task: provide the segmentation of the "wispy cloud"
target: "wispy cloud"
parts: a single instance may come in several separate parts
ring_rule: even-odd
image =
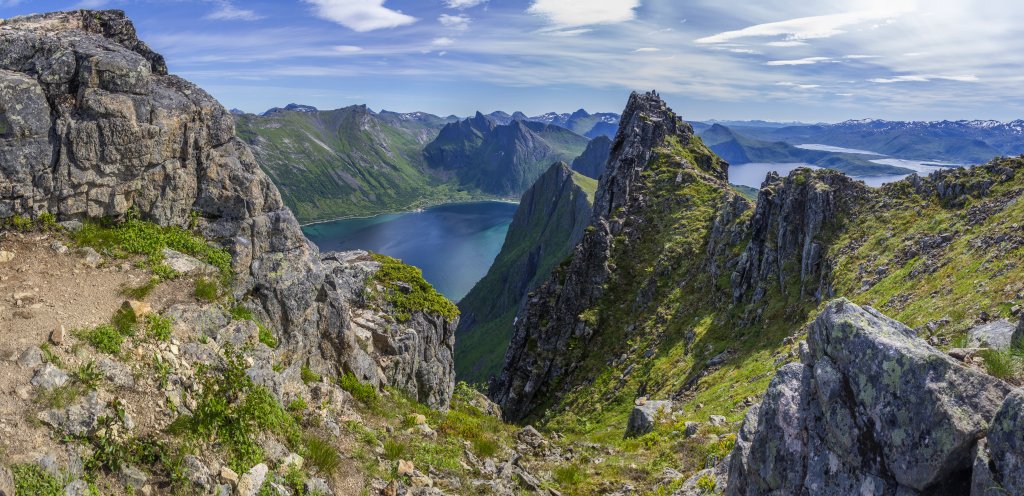
[[[399,27],[415,23],[416,18],[384,6],[385,0],[303,0],[314,6],[314,10],[318,16],[358,32],[362,32]]]
[[[765,62],[765,65],[772,66],[786,66],[809,65],[827,62],[831,62],[832,58],[816,56],[814,57],[809,57],[800,59],[786,60],[776,60]]]
[[[873,78],[868,80],[871,82],[884,84],[906,82],[928,82],[934,80],[942,80],[962,82],[976,82],[980,79],[975,75],[902,75],[888,78]]]
[[[655,47],[641,47],[643,48],[638,48],[634,50],[635,53],[652,52],[656,52],[660,51],[660,49]]]
[[[715,44],[750,38],[782,37],[784,41],[797,41],[827,38],[843,33],[845,29],[856,25],[874,21],[882,21],[900,13],[896,9],[882,9],[796,18],[787,20],[753,25],[739,30],[727,31],[694,40],[700,44]]]
[[[255,11],[247,9],[238,8],[228,0],[221,0],[216,2],[217,8],[205,16],[206,19],[213,20],[234,20],[253,21],[263,19],[263,16],[258,15]]]
[[[786,81],[776,83],[777,87],[778,86],[790,87],[800,89],[812,89],[821,87],[821,85],[815,84],[803,84]]]
[[[471,21],[471,18],[465,15],[457,15],[441,14],[438,18],[439,23],[446,27],[454,30],[463,31],[468,29]]]
[[[445,4],[448,8],[459,9],[465,9],[474,7],[482,4],[487,2],[489,0],[445,0]]]
[[[535,0],[526,12],[544,17],[553,25],[560,28],[605,24],[619,23],[633,20],[637,16],[635,11],[640,5],[640,0]]]

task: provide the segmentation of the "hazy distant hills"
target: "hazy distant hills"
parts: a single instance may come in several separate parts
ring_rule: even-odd
[[[972,164],[985,162],[996,156],[1012,156],[1024,153],[1024,120],[1005,122],[978,120],[912,122],[866,119],[862,120],[851,120],[834,124],[820,124],[773,127],[736,124],[730,128],[746,136],[763,140],[785,142],[794,145],[812,143],[867,150],[899,158],[942,161],[963,164]]]
[[[771,163],[790,163],[801,162],[841,171],[850,175],[867,176],[873,175],[906,174],[913,172],[908,169],[870,162],[871,156],[803,149],[781,141],[765,141],[745,136],[721,124],[713,124],[698,133],[708,147],[723,159],[732,164],[740,164],[756,162]]]

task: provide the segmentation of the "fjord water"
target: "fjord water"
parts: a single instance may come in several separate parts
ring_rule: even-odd
[[[484,276],[500,250],[517,205],[509,202],[475,202],[437,206],[421,211],[379,215],[372,217],[340,220],[304,226],[304,233],[323,251],[368,250],[397,258],[422,269],[425,279],[449,299],[458,301]]]

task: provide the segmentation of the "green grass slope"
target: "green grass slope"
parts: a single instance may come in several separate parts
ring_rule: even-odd
[[[472,198],[469,194],[434,174],[426,166],[421,153],[422,148],[435,137],[443,121],[436,117],[412,118],[404,114],[385,113],[377,114],[361,105],[328,111],[302,112],[281,110],[262,116],[249,114],[236,116],[237,134],[251,146],[261,165],[279,188],[285,201],[301,222],[402,210],[431,203]]]
[[[548,277],[553,269],[569,255],[589,222],[596,181],[571,170],[563,161],[551,166],[522,197],[502,248],[488,272],[459,303],[463,316],[457,332],[455,355],[456,371],[458,379],[479,384],[499,372],[511,336],[514,319],[527,293]]]

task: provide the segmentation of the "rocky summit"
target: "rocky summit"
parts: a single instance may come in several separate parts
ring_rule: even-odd
[[[228,250],[235,275],[230,289],[235,298],[246,302],[297,356],[306,357],[313,368],[322,372],[346,371],[381,384],[397,385],[434,406],[445,408],[454,385],[452,355],[454,321],[418,318],[406,323],[362,324],[361,313],[381,316],[356,296],[379,265],[372,261],[356,265],[351,255],[321,254],[300,232],[298,223],[245,144],[235,136],[232,116],[201,88],[168,73],[163,60],[136,37],[133,26],[120,11],[79,11],[8,19],[0,25],[0,115],[6,130],[2,137],[0,216],[37,218],[48,213],[60,221],[90,218],[122,218],[131,214],[164,226],[196,226],[203,236]],[[357,341],[350,336],[362,329],[383,339]],[[413,333],[398,346],[389,342],[393,331]]]

